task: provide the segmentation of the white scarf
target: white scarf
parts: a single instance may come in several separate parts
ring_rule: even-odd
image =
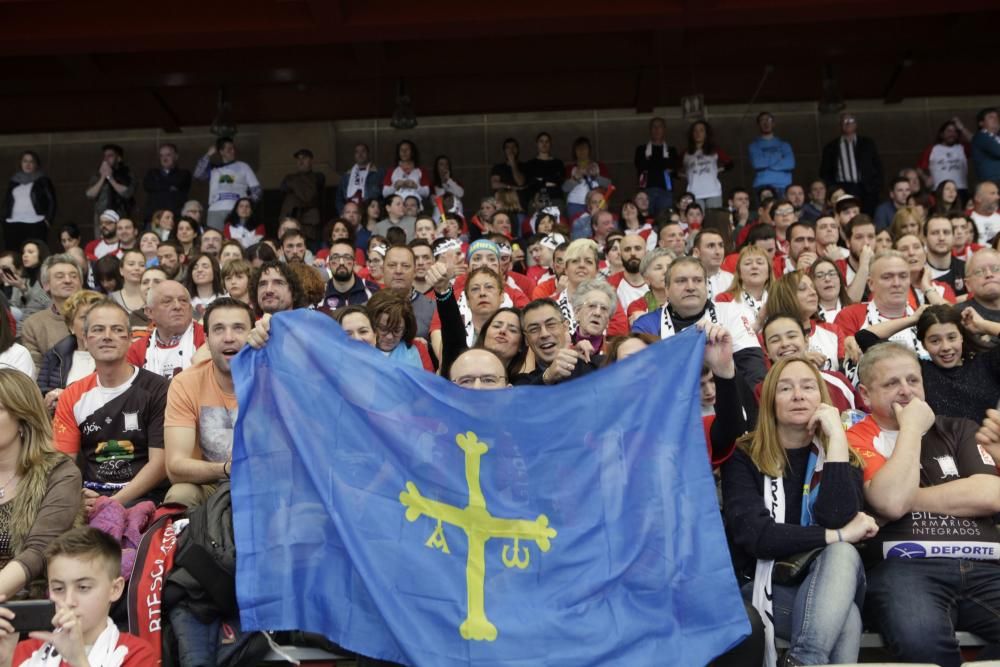
[[[157,333],[155,328],[151,335],[145,358],[144,369],[170,379],[175,375],[189,366],[196,350],[194,342],[194,322],[187,329],[181,336],[177,345],[172,347],[159,347],[157,340]]]
[[[652,157],[653,153],[653,148],[654,146],[650,140],[646,145],[645,150],[645,156],[648,160]],[[670,158],[669,149],[666,143],[656,146],[661,151],[664,158]]]
[[[559,308],[565,320],[569,326],[569,332],[571,336],[575,334],[577,330],[577,323],[572,305],[570,302],[567,291],[563,290],[559,295],[557,302]]]
[[[362,200],[364,197],[364,188],[368,172],[368,164],[363,167],[358,165],[354,165],[351,170],[347,190],[347,199],[353,199],[359,193]]]
[[[661,316],[660,339],[664,340],[671,337],[675,334],[675,328],[668,310],[666,303],[661,309]],[[718,324],[718,318],[715,306],[712,301],[706,301],[705,317],[708,317],[713,324]]]
[[[474,329],[472,314],[471,310],[468,305],[467,297],[463,291],[459,296],[457,300],[458,307],[463,319],[465,330],[467,347],[471,348],[475,346],[477,335]],[[504,291],[500,307],[503,308],[513,306],[513,302],[510,296]]]
[[[773,604],[772,577],[774,560],[759,560],[756,564],[753,586],[752,605],[760,615],[765,631],[765,648],[764,667],[775,667],[777,660],[773,620]],[[773,478],[764,474],[763,494],[765,506],[775,523],[782,524],[786,522],[785,498],[782,478]],[[817,460],[814,472],[822,471],[825,456],[824,448],[820,445],[818,449]],[[803,497],[803,502],[808,502],[808,498]]]
[[[120,634],[118,629],[108,617],[106,627],[90,650],[87,657],[88,663],[93,667],[121,667],[128,653],[128,648],[124,646],[117,646]],[[45,643],[33,653],[26,662],[21,663],[21,667],[59,667],[62,661],[62,657],[51,643]]]

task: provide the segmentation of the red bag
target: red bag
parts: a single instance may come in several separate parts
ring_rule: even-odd
[[[157,509],[140,541],[129,583],[127,596],[129,625],[129,632],[148,641],[153,648],[157,658],[156,666],[162,663],[162,632],[165,616],[163,608],[163,591],[166,579],[172,569],[177,542],[177,537],[174,531],[174,521],[184,515],[185,507],[177,505],[166,505]]]

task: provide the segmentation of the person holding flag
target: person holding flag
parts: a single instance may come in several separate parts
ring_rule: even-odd
[[[705,336],[695,328],[589,376],[546,388],[510,387],[506,370],[481,348],[460,354],[451,367],[451,381],[393,362],[344,336],[335,323],[320,313],[305,310],[276,314],[264,349],[242,351],[233,361],[233,376],[241,411],[234,438],[232,498],[242,630],[289,628],[321,633],[340,646],[373,659],[423,667],[455,667],[472,664],[706,664],[740,643],[750,630],[728,556],[706,448],[688,445],[704,438],[697,390]],[[528,403],[545,419],[510,419]],[[648,386],[646,401],[630,400],[627,387]],[[314,419],[318,395],[333,428]],[[552,301],[543,301],[545,317],[561,317]]]

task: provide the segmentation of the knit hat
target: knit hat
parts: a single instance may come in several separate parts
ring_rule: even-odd
[[[497,245],[493,242],[486,239],[478,239],[469,246],[467,254],[467,260],[471,260],[474,254],[479,251],[486,250],[494,253],[499,261],[500,257],[500,251]]]
[[[100,214],[99,219],[104,219],[112,221],[116,223],[120,220],[120,216],[115,210],[107,209]]]

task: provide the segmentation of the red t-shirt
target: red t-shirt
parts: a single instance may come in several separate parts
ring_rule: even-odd
[[[117,646],[127,648],[127,654],[122,663],[123,667],[150,667],[159,663],[158,659],[153,649],[147,641],[137,636],[122,632],[119,637]],[[15,667],[27,663],[33,653],[45,644],[41,640],[29,639],[16,644],[11,664]],[[69,663],[60,660],[59,667],[69,667]]]

